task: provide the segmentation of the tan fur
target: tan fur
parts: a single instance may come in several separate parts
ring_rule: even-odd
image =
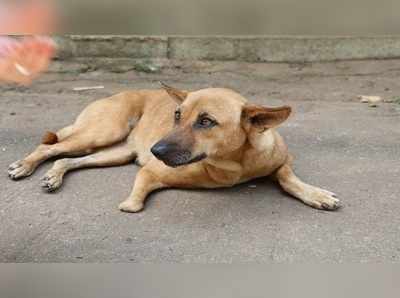
[[[81,156],[77,158],[66,158],[56,161],[53,167],[44,177],[42,186],[50,192],[60,186],[64,175],[67,171],[83,167],[112,166],[127,163],[135,158],[142,167],[137,175],[131,195],[119,205],[120,210],[130,212],[143,210],[144,202],[149,193],[156,189],[172,187],[195,188],[199,187],[210,188],[226,187],[247,181],[257,177],[270,176],[278,180],[282,188],[305,203],[316,208],[332,210],[338,207],[338,201],[331,192],[306,184],[296,177],[291,168],[292,159],[282,138],[274,128],[287,119],[291,111],[289,107],[269,108],[248,104],[246,99],[232,90],[219,88],[212,88],[191,92],[182,91],[165,85],[163,90],[143,90],[124,92],[108,98],[95,101],[83,110],[73,125],[69,126],[46,138],[46,142],[25,158],[10,165],[8,174],[13,180],[30,175],[40,163],[51,157],[62,155]],[[171,167],[155,157],[149,149],[160,140],[174,143],[190,151],[193,156],[207,156],[202,160],[177,167]],[[195,129],[195,123],[202,113],[207,113],[217,120],[218,125],[209,129]],[[179,123],[174,122],[174,113],[179,105],[180,115]]]

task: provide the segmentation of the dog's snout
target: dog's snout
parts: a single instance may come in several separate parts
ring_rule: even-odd
[[[162,158],[164,156],[169,152],[170,148],[169,144],[165,142],[159,142],[155,144],[151,149],[152,154],[158,158]]]

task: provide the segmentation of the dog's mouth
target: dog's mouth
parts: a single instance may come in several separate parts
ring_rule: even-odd
[[[167,166],[175,168],[177,167],[186,165],[201,161],[202,160],[206,158],[208,156],[204,153],[202,153],[192,158],[191,157],[191,153],[189,152],[179,152],[170,157],[161,158],[157,157],[160,160],[164,162]]]
[[[208,156],[204,153],[199,154],[193,157],[192,151],[189,148],[181,146],[181,144],[174,142],[167,142],[162,140],[152,146],[151,151],[154,156],[158,159],[163,162],[170,167],[177,167],[181,166],[186,165],[200,161],[206,158]]]

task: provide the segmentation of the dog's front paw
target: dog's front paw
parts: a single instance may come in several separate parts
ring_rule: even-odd
[[[129,212],[133,213],[138,212],[142,210],[144,206],[143,202],[139,201],[137,201],[130,199],[128,199],[119,204],[118,209],[124,212]]]
[[[55,172],[51,170],[42,178],[41,185],[42,187],[45,191],[50,192],[54,191],[60,187],[62,183],[63,179],[63,175],[60,173]]]
[[[325,210],[335,210],[341,207],[340,202],[336,197],[336,194],[326,190],[318,188],[314,188],[310,193],[307,200],[303,201],[307,204],[315,208]]]
[[[28,163],[23,160],[19,160],[9,165],[8,170],[8,175],[11,179],[16,180],[21,178],[26,177],[32,174],[34,170],[34,166]]]

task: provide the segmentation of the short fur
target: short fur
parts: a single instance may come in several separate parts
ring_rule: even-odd
[[[246,99],[232,90],[219,88],[212,88],[189,92],[163,85],[163,90],[140,90],[124,92],[92,103],[84,109],[73,124],[60,130],[54,136],[51,132],[46,134],[41,145],[25,158],[10,165],[8,173],[13,180],[31,175],[38,165],[49,158],[62,155],[79,157],[58,159],[44,177],[41,185],[48,191],[53,191],[61,186],[64,174],[71,170],[86,167],[115,166],[125,164],[135,159],[142,168],[138,172],[131,195],[118,206],[120,210],[128,212],[137,212],[143,209],[145,200],[149,193],[157,189],[172,187],[191,188],[210,188],[227,187],[250,180],[257,177],[270,176],[276,179],[284,190],[306,204],[319,209],[333,210],[338,208],[339,202],[331,192],[306,184],[297,178],[291,168],[292,159],[282,138],[274,128],[286,120],[291,112],[290,106],[271,108],[248,104]]]

